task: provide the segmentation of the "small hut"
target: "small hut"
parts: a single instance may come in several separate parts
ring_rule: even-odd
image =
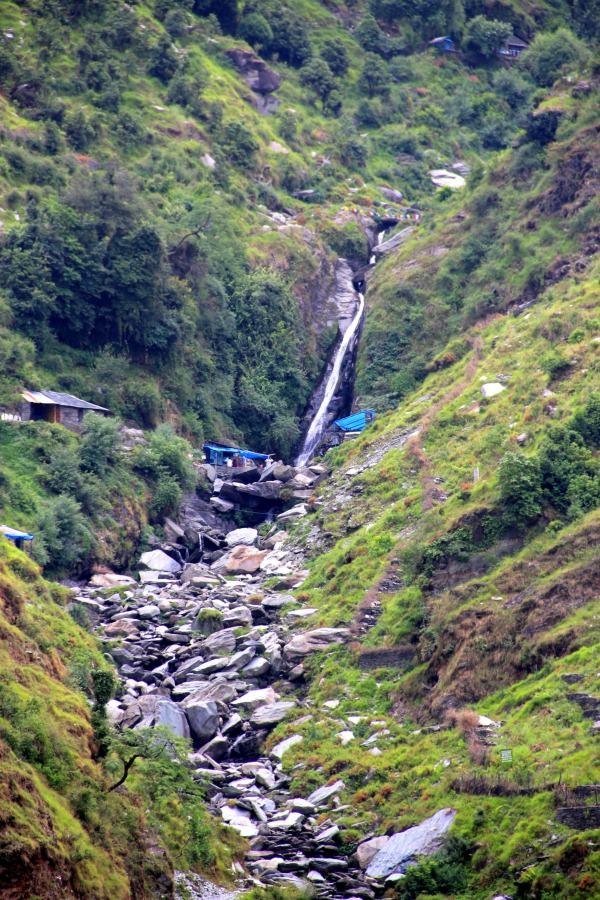
[[[113,415],[108,409],[81,399],[69,394],[52,391],[36,391],[24,390],[23,399],[20,405],[20,416],[22,421],[43,421],[60,424],[75,432],[81,432],[85,415],[92,412],[105,416]]]

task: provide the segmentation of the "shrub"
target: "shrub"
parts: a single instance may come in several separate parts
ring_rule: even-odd
[[[149,510],[154,520],[161,520],[167,517],[174,517],[178,515],[183,497],[183,493],[180,486],[175,478],[167,475],[161,475],[157,482],[152,499],[149,505]]]
[[[267,50],[273,41],[273,31],[269,23],[264,16],[257,12],[253,12],[248,15],[243,17],[240,27],[239,32],[240,37],[245,40],[252,46],[259,50]]]
[[[529,72],[537,84],[542,87],[550,87],[558,76],[563,66],[583,66],[589,58],[589,52],[583,43],[567,29],[562,28],[552,33],[538,33],[528,49],[520,58],[519,63],[525,70]]]
[[[600,393],[594,393],[590,398],[584,408],[576,412],[572,421],[572,429],[582,436],[585,443],[595,448],[600,447]]]
[[[560,349],[550,349],[543,353],[540,359],[540,366],[545,373],[549,375],[551,380],[557,377],[570,368],[570,361]]]
[[[365,62],[359,80],[359,90],[371,98],[377,95],[386,97],[385,96],[389,95],[390,87],[390,77],[387,65],[379,56],[374,53],[367,53],[365,56]]]
[[[90,413],[84,418],[83,435],[80,452],[82,468],[99,476],[105,475],[109,464],[114,460],[115,452],[120,441],[120,433],[118,420]]]
[[[37,561],[54,570],[86,569],[91,559],[95,548],[95,539],[87,525],[79,504],[72,497],[62,494],[47,500],[41,505],[36,517],[36,543],[38,547],[36,554]]]
[[[571,428],[558,426],[551,428],[540,450],[540,467],[544,499],[560,514],[572,519],[600,505],[600,463],[594,458],[590,449],[586,447],[582,435]]]
[[[526,456],[520,453],[509,452],[504,455],[499,465],[498,473],[501,498],[505,506],[505,520],[510,524],[521,526],[525,525],[540,515],[541,511],[542,488],[540,467],[537,458]]]

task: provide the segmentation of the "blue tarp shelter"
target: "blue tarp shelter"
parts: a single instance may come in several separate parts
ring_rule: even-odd
[[[24,543],[32,541],[35,536],[6,525],[0,524],[0,534],[2,534],[8,539],[14,542],[18,549],[24,549]]]
[[[363,410],[352,415],[341,419],[335,420],[333,424],[335,429],[345,432],[356,432],[364,430],[365,426],[375,420],[375,412],[372,410]]]
[[[207,459],[211,465],[226,465],[227,459],[231,459],[237,456],[243,459],[252,460],[256,462],[265,462],[269,459],[269,455],[241,448],[230,447],[207,443],[202,447]]]

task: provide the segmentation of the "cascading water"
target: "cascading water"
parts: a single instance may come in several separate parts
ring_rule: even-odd
[[[359,327],[364,311],[364,295],[359,292],[359,306],[343,337],[334,359],[334,363],[326,384],[325,390],[319,407],[312,420],[296,462],[296,466],[303,466],[310,460],[328,425],[327,418],[328,410],[336,389],[340,375],[341,368],[348,349]]]

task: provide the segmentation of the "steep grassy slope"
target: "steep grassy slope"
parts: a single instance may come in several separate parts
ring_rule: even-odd
[[[183,866],[194,865],[192,855],[201,861],[203,869],[217,878],[227,877],[233,850],[232,838],[215,825],[207,829],[198,807],[192,815],[186,799],[161,786],[161,769],[146,771],[144,762],[138,763],[139,773],[120,791],[107,792],[122,771],[106,772],[97,720],[89,711],[99,673],[108,672],[107,665],[94,640],[80,628],[63,608],[69,592],[39,578],[39,568],[2,538],[0,550],[0,897],[71,897],[109,900],[168,896],[174,861]]]
[[[420,347],[432,360],[416,393],[408,387],[398,409],[382,414],[360,439],[331,452],[332,481],[318,491],[316,517],[297,526],[298,538],[319,523],[321,550],[302,589],[302,600],[320,609],[320,625],[351,624],[358,637],[353,649],[336,651],[324,665],[315,665],[309,695],[319,712],[316,723],[280,728],[274,739],[300,730],[306,741],[289,752],[289,772],[300,759],[311,764],[293,777],[299,792],[327,776],[344,778],[350,809],[341,817],[350,846],[368,832],[411,825],[445,805],[457,808],[456,836],[463,840],[400,884],[399,895],[487,898],[498,892],[528,898],[583,898],[599,892],[596,830],[579,836],[556,821],[556,808],[566,802],[563,792],[598,780],[597,737],[573,694],[597,696],[599,588],[598,528],[600,509],[598,405],[599,359],[596,144],[589,134],[597,117],[597,92],[571,113],[547,151],[543,173],[527,183],[514,176],[519,160],[533,148],[525,144],[439,217],[434,224],[377,268],[368,294],[376,309],[367,323],[362,379],[368,378],[384,333],[406,334],[406,351],[385,358],[387,382]],[[381,718],[378,757],[339,745],[340,714],[366,717],[354,727],[356,740],[368,738],[378,730],[367,722]],[[405,668],[364,671],[359,664],[362,649],[401,646]],[[470,246],[487,238],[486,260],[457,281]],[[364,612],[381,605],[381,616],[368,633],[361,630]],[[442,304],[453,276],[459,308]],[[481,386],[494,383],[503,390],[486,399]],[[500,749],[512,749],[513,764],[502,763]],[[342,701],[334,713],[322,706],[330,698]],[[480,713],[497,724],[480,728]],[[476,305],[482,291],[495,302]]]

